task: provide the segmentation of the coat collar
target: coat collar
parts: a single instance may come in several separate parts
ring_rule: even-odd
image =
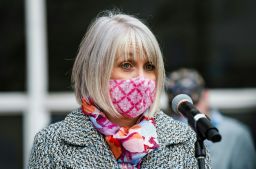
[[[158,137],[158,142],[159,140],[160,145],[168,146],[168,145],[184,143],[190,139],[195,139],[195,134],[191,128],[188,125],[178,121],[165,114],[164,112],[160,111],[155,116],[156,125]]]
[[[83,146],[88,145],[91,141],[88,140],[96,139],[99,140],[104,141],[104,139],[97,131],[93,126],[89,119],[89,117],[83,114],[81,109],[80,108],[72,112],[65,118],[64,123],[63,132],[62,130],[61,138],[67,143],[72,145]]]
[[[61,137],[65,142],[72,145],[83,146],[90,144],[88,143],[93,143],[93,141],[92,140],[105,142],[104,141],[104,137],[99,133],[97,131],[93,126],[89,119],[89,117],[83,114],[80,108],[71,113],[65,118],[64,123],[64,127],[62,132]],[[193,138],[195,134],[194,133],[188,126],[172,119],[172,118],[168,116],[162,112],[160,112],[156,114],[155,118],[158,137],[158,142],[159,140],[160,145],[165,145],[176,144],[184,142],[191,138]]]
[[[65,151],[73,153],[66,153],[65,158],[61,159],[60,164],[62,164],[69,168],[83,168],[82,165],[86,168],[100,168],[103,166],[107,168],[119,168],[115,158],[113,154],[106,143],[104,138],[93,126],[88,116],[84,115],[81,110],[82,109],[77,109],[68,115],[63,122],[63,126],[60,137],[68,146]],[[74,151],[71,146],[81,147],[76,150],[80,151]],[[92,158],[87,159],[89,154]],[[95,160],[88,160],[93,158]]]

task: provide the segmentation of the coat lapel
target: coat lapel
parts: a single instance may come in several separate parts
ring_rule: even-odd
[[[67,155],[65,159],[63,159],[63,163],[68,167],[75,168],[83,168],[82,166],[86,167],[99,168],[112,168],[117,165],[116,161],[103,136],[95,130],[92,124],[89,119],[89,117],[84,115],[80,109],[73,112],[66,117],[64,121],[64,125],[61,137],[64,143],[67,147],[68,151],[72,151],[71,155]]]
[[[155,116],[156,125],[158,138],[160,145],[165,146],[182,143],[186,142],[187,140],[194,137],[192,136],[194,133],[191,128],[184,124],[175,120],[161,111]]]
[[[187,145],[190,140],[193,141],[194,137],[194,132],[190,132],[193,131],[187,125],[177,121],[168,116],[162,112],[158,112],[155,117],[155,119],[157,131],[158,140],[160,145],[159,149],[156,150],[149,153],[143,160],[141,168],[151,168],[148,166],[158,166],[158,168],[175,168],[179,169],[186,168],[185,165],[185,159],[184,154],[188,153],[186,152],[185,151],[184,146],[186,143]]]

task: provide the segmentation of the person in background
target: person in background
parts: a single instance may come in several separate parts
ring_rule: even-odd
[[[75,94],[78,102],[81,106],[69,114],[63,121],[50,125],[36,134],[29,161],[28,169],[41,168],[76,168],[82,169],[89,168],[106,169],[120,168],[125,169],[146,168],[156,169],[160,168],[191,169],[197,168],[197,161],[194,155],[194,144],[196,140],[196,136],[192,129],[186,125],[176,121],[162,112],[159,108],[160,95],[163,91],[165,78],[165,73],[163,60],[159,45],[155,37],[148,27],[135,17],[115,11],[106,11],[102,13],[93,21],[80,45],[80,49],[73,65],[72,80]],[[211,169],[209,155],[207,152],[206,163],[206,169]]]
[[[255,163],[256,157],[255,152],[255,148],[253,144],[253,140],[250,133],[248,129],[245,125],[238,121],[229,117],[224,116],[222,113],[217,110],[210,107],[209,102],[209,96],[208,91],[205,87],[205,83],[203,78],[196,70],[192,69],[185,68],[181,68],[172,72],[167,75],[165,85],[166,90],[170,103],[168,112],[172,112],[171,107],[171,102],[174,97],[179,94],[187,94],[192,98],[193,104],[197,107],[199,111],[206,114],[210,118],[213,125],[218,128],[219,131],[222,136],[221,142],[213,143],[207,140],[205,142],[209,149],[211,157],[213,169],[256,169]],[[183,122],[187,123],[186,119],[180,114],[174,113],[170,114],[174,118]]]

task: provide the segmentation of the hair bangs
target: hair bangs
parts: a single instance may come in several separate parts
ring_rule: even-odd
[[[148,35],[144,32],[134,28],[130,28],[127,32],[122,32],[125,34],[120,35],[120,39],[123,39],[118,41],[120,42],[119,44],[117,54],[118,57],[122,57],[125,60],[133,59],[134,60],[144,60],[144,59],[150,62],[156,66],[157,66],[158,60],[158,55],[156,51],[155,46],[152,41],[151,39],[147,38]]]
[[[158,57],[156,51],[155,46],[152,42],[151,39],[148,38],[149,36],[147,33],[140,30],[137,30],[135,35],[136,43],[137,48],[139,49],[140,59],[145,59],[152,63],[153,64],[157,66],[157,59]]]

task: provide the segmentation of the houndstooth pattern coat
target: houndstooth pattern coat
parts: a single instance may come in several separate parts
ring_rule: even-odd
[[[51,125],[36,134],[28,165],[28,169],[56,169],[69,169],[67,168],[76,169],[109,169],[120,168],[111,151],[105,141],[104,137],[94,129],[88,117],[83,114],[80,108],[70,113],[63,121]],[[189,127],[179,122],[174,120],[160,111],[155,118],[159,144],[160,144],[160,148],[151,152],[143,158],[141,166],[142,169],[157,169],[161,168],[166,169],[168,168],[173,169],[193,169],[198,168],[197,160],[194,156],[194,143],[196,139],[195,134]],[[207,152],[206,165],[206,169],[210,169],[209,161],[209,157]]]

